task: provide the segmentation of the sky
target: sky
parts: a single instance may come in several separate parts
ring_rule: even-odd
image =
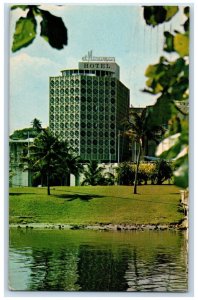
[[[85,54],[92,49],[94,56],[113,56],[120,67],[120,79],[130,90],[130,104],[136,107],[143,107],[154,104],[157,99],[153,96],[142,92],[145,86],[146,78],[144,74],[148,65],[157,63],[160,57],[163,53],[164,30],[168,30],[173,32],[174,29],[181,29],[181,25],[184,21],[179,12],[175,18],[174,23],[170,22],[153,28],[145,24],[142,7],[137,5],[105,4],[83,4],[73,5],[69,4],[60,6],[43,4],[41,7],[62,18],[68,30],[68,45],[61,50],[57,50],[53,48],[39,35],[40,31],[39,26],[37,29],[37,36],[33,43],[27,47],[23,48],[15,53],[10,52],[10,88],[9,111],[9,129],[10,133],[17,129],[21,129],[25,127],[29,127],[31,122],[34,118],[38,118],[44,127],[48,126],[49,96],[49,77],[61,75],[60,71],[64,69],[74,68],[78,68],[78,63]],[[10,12],[10,43],[11,45],[16,22],[19,16],[27,14],[20,9],[17,9]],[[165,54],[171,60],[171,54]]]

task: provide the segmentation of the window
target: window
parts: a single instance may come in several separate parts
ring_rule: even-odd
[[[81,132],[81,136],[84,137],[85,137],[86,133],[83,129]]]
[[[115,87],[115,81],[113,79],[111,82],[111,86],[114,87]]]

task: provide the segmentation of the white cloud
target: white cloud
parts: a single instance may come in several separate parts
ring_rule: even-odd
[[[57,66],[59,67],[55,62],[47,58],[43,57],[41,57],[31,56],[24,52],[12,57],[11,56],[10,63],[11,69],[13,68],[14,71],[18,68],[24,65],[25,66],[37,68],[46,66],[55,67],[57,68]]]
[[[11,132],[15,129],[19,128],[23,128],[29,125],[31,120],[36,117],[40,119],[44,124],[48,124],[48,109],[49,101],[48,96],[49,80],[49,76],[60,75],[61,66],[58,64],[47,58],[35,56],[32,56],[26,53],[22,52],[10,58],[10,128]]]

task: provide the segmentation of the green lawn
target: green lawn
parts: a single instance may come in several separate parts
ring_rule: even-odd
[[[183,218],[183,214],[179,210],[179,202],[180,196],[178,187],[170,185],[155,186],[151,185],[145,186],[138,186],[138,194],[134,195],[132,187],[124,186],[104,186],[64,187],[55,187],[51,188],[51,195],[47,196],[46,188],[10,188],[9,209],[10,223],[19,223],[23,222],[42,223],[84,224],[84,225],[103,224],[162,224],[177,223]]]

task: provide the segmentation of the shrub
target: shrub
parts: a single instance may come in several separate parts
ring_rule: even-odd
[[[156,177],[157,182],[155,183],[160,184],[162,184],[164,181],[169,180],[170,180],[173,175],[173,169],[171,163],[168,162],[164,160],[160,160],[156,162],[156,167],[157,179]]]
[[[156,166],[155,165],[154,163],[146,163],[142,162],[144,163],[140,163],[139,167],[138,176],[138,184],[143,184],[141,183],[147,184],[150,179],[151,181],[152,176],[155,171]]]
[[[118,184],[123,185],[133,185],[134,180],[135,176],[135,169],[133,164],[126,162],[122,162],[117,169],[117,178]]]
[[[115,178],[113,174],[109,172],[105,172],[101,177],[98,182],[98,185],[114,185],[115,181]]]
[[[171,163],[164,160],[160,160],[156,162],[141,162],[139,166],[138,177],[138,183],[139,185],[148,183],[148,181],[152,184],[162,184],[165,180],[170,180],[173,174],[173,168]],[[117,169],[117,177],[118,184],[123,185],[133,185],[135,177],[135,172],[136,164],[128,162],[123,162],[125,163],[121,163]]]

